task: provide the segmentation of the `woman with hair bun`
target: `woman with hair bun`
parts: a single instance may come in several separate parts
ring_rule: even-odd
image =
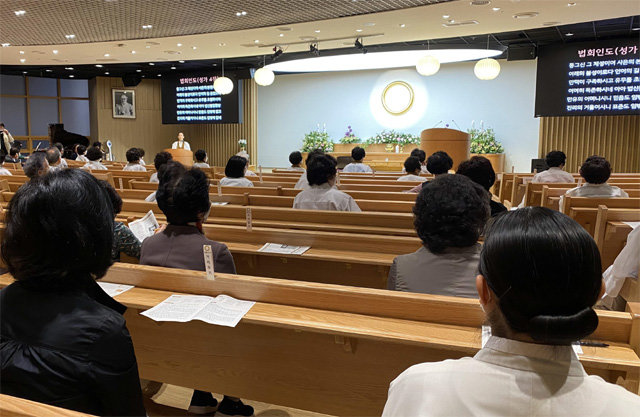
[[[480,415],[505,416],[640,416],[640,398],[623,388],[586,373],[570,344],[587,337],[598,327],[598,317],[592,308],[603,293],[600,256],[595,242],[581,226],[564,214],[541,207],[529,207],[498,216],[489,228],[480,257],[479,272],[476,281],[480,302],[493,333],[483,348],[473,357],[415,365],[405,371],[391,383],[383,416],[457,416]]]

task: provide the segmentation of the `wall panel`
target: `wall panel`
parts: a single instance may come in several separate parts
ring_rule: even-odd
[[[576,172],[580,164],[590,155],[601,155],[609,160],[615,172],[640,172],[640,116],[631,115],[629,116],[583,116],[561,117],[542,117],[540,125],[539,157],[544,157],[550,150],[563,150],[567,155],[567,171]]]

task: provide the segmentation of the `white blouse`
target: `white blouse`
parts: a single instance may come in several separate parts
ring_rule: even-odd
[[[640,227],[637,227],[631,231],[627,237],[626,244],[613,263],[603,274],[606,289],[603,299],[603,304],[611,309],[613,301],[618,295],[623,286],[626,278],[635,278],[637,281],[640,264]]]
[[[123,171],[129,171],[146,172],[146,168],[139,163],[127,163],[123,169]]]
[[[534,175],[531,182],[536,183],[575,183],[575,178],[569,173],[563,170],[558,167],[551,167],[544,171],[538,173]]]
[[[555,346],[521,342],[492,336],[484,347],[473,357],[414,365],[405,371],[391,383],[383,417],[454,416],[533,416],[628,417],[640,415],[640,397],[619,386],[605,382],[601,377],[587,375],[571,346]]]
[[[363,163],[357,163],[353,162],[346,165],[342,171],[342,172],[347,173],[371,173],[373,172],[371,168],[367,165]]]
[[[294,198],[293,209],[320,210],[345,211],[351,211],[360,212],[361,210],[353,198],[349,195],[332,187],[327,183],[320,185],[313,185],[302,191]]]
[[[254,187],[254,185],[252,181],[247,179],[243,177],[239,178],[233,178],[225,177],[220,180],[220,184],[221,186],[244,187]]]
[[[419,181],[423,182],[427,180],[426,178],[412,174],[407,174],[409,175],[405,175],[398,178],[397,181],[405,182],[412,181]]]

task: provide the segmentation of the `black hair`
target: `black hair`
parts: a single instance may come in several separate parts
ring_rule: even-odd
[[[82,287],[91,278],[95,279],[104,276],[111,263],[111,254],[113,235],[113,220],[111,203],[94,176],[82,170],[62,170],[31,180],[19,188],[10,202],[6,218],[6,230],[2,239],[2,257],[13,277],[23,285],[42,291],[62,290]]]
[[[421,165],[420,161],[417,157],[413,156],[410,156],[405,160],[404,165],[405,171],[409,174],[421,170]]]
[[[416,203],[413,209],[414,217],[414,225],[418,235],[428,249],[433,253],[440,253],[449,247],[466,247],[474,245],[478,239],[490,214],[489,200],[486,191],[468,178],[460,175],[445,175],[434,179],[424,184],[416,199]]]
[[[474,156],[468,160],[460,163],[456,171],[456,174],[463,175],[469,178],[476,183],[482,186],[487,192],[495,182],[495,172],[490,162],[487,158],[480,156]]]
[[[19,154],[20,150],[19,148],[15,147],[11,147],[9,151],[9,153],[12,157]]]
[[[309,163],[307,167],[307,173],[306,173],[309,185],[321,185],[327,183],[329,179],[335,176],[337,171],[336,167],[337,165],[337,161],[333,156],[325,154],[326,155],[319,155],[313,158]]]
[[[123,202],[120,196],[114,188],[108,182],[103,180],[99,180],[99,183],[104,192],[105,192],[111,203],[113,216],[115,218],[116,215],[122,211]]]
[[[230,157],[226,165],[225,170],[225,176],[231,178],[240,178],[244,177],[245,173],[245,169],[248,163],[247,159],[240,156],[235,155]]]
[[[0,126],[5,127],[4,123],[0,123]]]
[[[58,142],[53,145],[59,150],[61,154],[64,152],[64,145],[63,147],[62,143]]]
[[[54,146],[46,150],[45,155],[47,161],[50,165],[58,162],[61,158],[61,154],[60,149]]]
[[[162,167],[159,177],[159,184],[156,196],[158,206],[162,210],[170,224],[177,225],[184,225],[202,220],[201,215],[210,209],[209,188],[209,181],[205,173],[197,168],[188,170],[178,162],[170,161]]]
[[[140,156],[141,158],[145,156],[145,152],[143,148],[137,148],[140,154]]]
[[[564,165],[566,162],[566,157],[565,152],[553,150],[555,151],[551,151],[546,155],[545,160],[547,166],[550,167],[559,167],[560,165]]]
[[[309,152],[305,161],[305,165],[307,165],[308,166],[311,160],[317,156],[324,155],[326,155],[325,154],[324,150],[317,148]]]
[[[140,153],[139,148],[132,148],[128,150],[127,149],[126,156],[127,162],[132,163],[137,162],[141,159],[141,155]]]
[[[438,151],[433,154],[427,159],[427,169],[430,173],[435,175],[444,174],[448,172],[452,168],[453,164],[453,160],[446,152],[442,151]]]
[[[426,159],[426,155],[425,151],[418,148],[416,148],[411,151],[410,156],[414,156],[418,158],[421,163],[424,163]]]
[[[204,162],[207,156],[206,150],[198,149],[195,153],[194,155],[196,159],[196,161],[200,162]]]
[[[356,161],[360,161],[364,159],[366,155],[366,154],[365,150],[361,147],[356,147],[352,149],[351,153],[352,159]]]
[[[161,166],[165,165],[167,163],[172,160],[173,160],[173,155],[168,152],[164,151],[156,154],[154,158],[154,164],[156,171],[159,171]]]
[[[602,283],[600,255],[595,242],[582,226],[564,214],[547,208],[537,207],[526,207],[497,217],[488,229],[480,259],[479,270],[498,299],[499,308],[511,330],[528,334],[536,341],[549,344],[568,344],[590,335],[598,326],[598,317],[591,307],[597,302]]]
[[[93,146],[94,147],[90,147],[87,151],[86,156],[90,161],[99,161],[102,159],[103,155],[101,150],[97,147]]]
[[[101,149],[102,145],[103,144],[99,141],[94,141],[92,145],[93,147],[97,147]]]
[[[596,184],[601,184],[606,182],[609,178],[611,174],[611,167],[609,162],[605,158],[595,155],[587,158],[580,168],[580,175],[584,178],[587,183]]]
[[[289,156],[289,162],[293,165],[297,165],[301,163],[303,158],[301,152],[297,151],[293,151],[295,152],[291,152]]]
[[[25,163],[23,170],[24,170],[25,175],[31,179],[35,178],[46,173],[45,169],[48,164],[46,157],[45,152],[40,151],[32,153]]]
[[[76,149],[77,149],[77,154],[80,155],[84,155],[86,153],[87,149],[88,148],[84,145],[78,145]]]

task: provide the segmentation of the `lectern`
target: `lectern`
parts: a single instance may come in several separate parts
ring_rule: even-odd
[[[189,150],[183,149],[164,149],[164,151],[169,153],[173,156],[173,160],[181,163],[186,167],[191,167],[193,164],[193,152]]]
[[[427,157],[437,151],[445,151],[453,160],[453,169],[456,169],[459,163],[470,158],[470,137],[469,133],[453,129],[445,128],[432,128],[421,131],[421,149],[425,151]]]

